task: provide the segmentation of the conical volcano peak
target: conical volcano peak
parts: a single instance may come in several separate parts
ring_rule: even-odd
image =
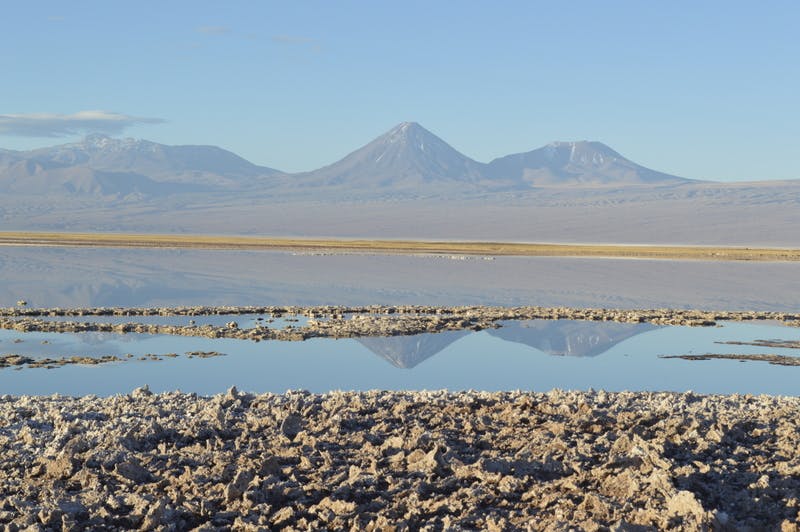
[[[429,142],[437,142],[445,145],[444,141],[426,129],[416,122],[402,122],[390,130],[379,139],[387,143],[406,142],[413,144],[416,142],[418,145],[426,140]]]
[[[402,122],[371,142],[337,162],[321,169],[302,175],[304,182],[328,186],[338,186],[345,185],[362,189],[418,190],[422,185],[437,185],[441,187],[459,188],[480,181],[482,165],[465,156],[450,146],[443,140],[415,122]]]
[[[413,133],[417,131],[421,131],[429,133],[423,126],[416,122],[410,121],[402,122],[391,129],[388,133],[403,134],[408,134]]]
[[[405,121],[407,122],[402,122],[393,128],[391,131],[406,132],[410,130],[419,129],[424,129],[419,123],[411,121]]]

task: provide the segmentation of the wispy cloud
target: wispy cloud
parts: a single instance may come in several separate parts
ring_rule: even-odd
[[[315,52],[320,52],[322,48],[319,41],[316,39],[301,36],[283,35],[273,35],[271,38],[272,42],[282,45],[299,47],[311,50]]]
[[[231,32],[231,29],[229,27],[221,26],[202,26],[197,28],[197,32],[209,35],[223,35]]]
[[[31,137],[58,137],[92,133],[118,134],[130,127],[140,124],[153,124],[164,123],[163,119],[137,117],[105,111],[89,110],[67,115],[47,113],[13,114],[0,115],[0,135]]]

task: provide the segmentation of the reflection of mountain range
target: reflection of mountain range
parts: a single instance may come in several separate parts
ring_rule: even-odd
[[[420,334],[411,336],[373,337],[358,338],[357,340],[371,351],[385,359],[398,368],[411,368],[441,351],[457,340],[469,334],[471,331],[446,331],[448,332]]]
[[[505,340],[530,346],[549,354],[559,356],[591,357],[599,355],[626,339],[658,328],[654,325],[643,323],[626,323],[558,320],[560,321],[530,320],[506,322],[500,329],[489,330],[488,333]]]
[[[506,341],[520,343],[555,356],[591,357],[599,355],[628,338],[659,328],[658,326],[644,323],[636,324],[609,322],[528,320],[505,322],[502,328],[487,330],[489,334]],[[410,336],[376,337],[361,338],[356,339],[371,351],[400,368],[412,368],[441,351],[457,340],[469,334],[471,331],[447,331],[449,332],[421,334]]]

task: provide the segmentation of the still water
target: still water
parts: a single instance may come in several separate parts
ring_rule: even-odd
[[[692,361],[662,358],[658,355],[718,353],[769,353],[800,357],[798,349],[724,345],[715,342],[775,339],[800,341],[800,329],[769,323],[731,323],[709,328],[673,327],[605,322],[555,321],[534,320],[505,323],[500,329],[477,332],[460,331],[383,338],[315,339],[302,342],[252,341],[135,334],[91,333],[61,334],[0,331],[0,353],[40,357],[134,355],[128,360],[93,366],[71,365],[55,368],[0,369],[0,394],[113,395],[147,384],[154,391],[178,390],[203,394],[219,393],[234,385],[250,392],[283,392],[290,388],[313,391],[386,389],[397,390],[441,389],[520,390],[581,389],[680,391],[795,395],[800,392],[800,367],[775,366],[764,362],[724,360]],[[217,351],[225,356],[202,359],[185,356],[192,351]],[[179,356],[155,361],[137,359],[146,354],[161,355],[174,353]]]
[[[45,248],[8,246],[0,249],[0,307],[12,307],[20,299],[26,300],[31,307],[152,307],[194,305],[369,305],[373,304],[460,305],[526,305],[617,308],[686,308],[732,310],[797,310],[797,295],[800,291],[800,262],[714,261],[681,261],[536,257],[498,257],[494,260],[447,260],[440,257],[401,255],[297,255],[285,252],[88,248]]]

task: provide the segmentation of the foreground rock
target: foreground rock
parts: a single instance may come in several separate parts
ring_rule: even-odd
[[[155,395],[144,387],[129,395],[106,398],[25,397],[0,399],[0,522],[10,530],[105,528],[199,530],[339,529],[364,530],[564,530],[571,526],[585,530],[797,529],[800,483],[800,398],[643,393],[504,393],[388,392],[264,395],[248,395],[234,390],[209,398],[177,393]]]

